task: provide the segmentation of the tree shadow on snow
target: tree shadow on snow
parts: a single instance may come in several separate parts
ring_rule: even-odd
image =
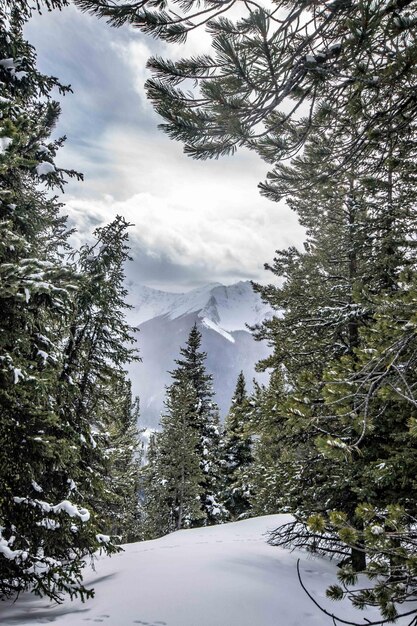
[[[80,613],[86,613],[90,611],[90,608],[78,609],[71,609],[71,606],[61,606],[60,610],[52,608],[44,610],[28,610],[27,612],[7,617],[1,622],[5,626],[28,623],[28,622],[45,623],[45,624],[53,622],[62,615]]]
[[[67,615],[87,613],[94,608],[94,598],[86,601],[85,608],[78,608],[77,604],[66,599],[63,604],[52,603],[50,604],[45,604],[45,598],[41,599],[37,598],[30,594],[24,594],[13,605],[16,609],[20,609],[24,608],[24,612],[16,613],[9,612],[9,608],[5,616],[0,613],[0,623],[5,626],[23,624],[30,622],[43,623],[47,624],[53,622],[61,616]],[[113,578],[116,574],[112,573],[97,578],[86,586],[96,589],[98,584],[106,580]],[[29,605],[26,609],[21,605]],[[32,607],[29,603],[33,603]],[[41,602],[38,606],[35,605]]]

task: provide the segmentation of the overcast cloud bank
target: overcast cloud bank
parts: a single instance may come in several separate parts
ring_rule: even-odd
[[[59,158],[60,165],[77,168],[85,174],[85,183],[69,183],[65,199],[71,224],[77,228],[76,244],[84,242],[96,226],[109,222],[118,213],[132,223],[131,240],[133,261],[128,268],[128,281],[174,291],[216,281],[229,284],[241,279],[252,279],[267,283],[271,277],[263,269],[264,263],[271,260],[276,249],[302,242],[303,234],[294,214],[284,205],[275,204],[258,195],[257,183],[265,177],[267,166],[254,154],[243,152],[237,156],[209,162],[194,161],[184,155],[180,145],[169,140],[157,127],[159,120],[146,98],[143,86],[147,76],[146,61],[151,54],[166,52],[166,47],[131,28],[115,29],[71,7],[61,12],[57,11],[34,18],[27,28],[27,35],[38,51],[39,65],[43,71],[59,76],[62,81],[72,85],[74,92],[62,100],[63,111],[58,128],[59,135],[68,135],[68,141]],[[200,38],[188,44],[193,52],[202,50],[207,43]],[[185,53],[179,48],[174,48],[176,56]]]

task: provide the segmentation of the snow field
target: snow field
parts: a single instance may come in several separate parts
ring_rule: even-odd
[[[313,559],[303,554],[272,547],[266,543],[265,533],[291,519],[286,515],[273,515],[205,528],[179,531],[156,540],[124,545],[124,552],[111,557],[99,556],[95,564],[95,571],[90,567],[86,568],[85,582],[95,588],[95,598],[86,602],[66,600],[61,606],[25,593],[15,604],[9,602],[0,604],[0,625],[5,626],[53,623],[57,626],[86,626],[101,622],[106,626],[129,626],[135,624],[146,626],[331,626],[332,620],[317,609],[300,587],[296,569],[297,558],[301,557],[301,570],[303,581],[316,600],[341,617],[365,624],[365,618],[376,618],[376,613],[355,611],[348,603],[333,602],[325,597],[325,588],[335,581],[336,566],[323,559]]]

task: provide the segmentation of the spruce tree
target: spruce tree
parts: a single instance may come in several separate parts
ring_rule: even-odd
[[[180,349],[181,358],[176,360],[176,369],[170,372],[175,384],[181,384],[184,379],[189,381],[196,394],[198,402],[197,411],[190,422],[197,435],[196,450],[200,460],[200,466],[203,473],[201,500],[201,504],[205,514],[205,523],[214,524],[224,520],[228,514],[223,505],[219,500],[220,486],[220,429],[218,409],[213,399],[212,376],[206,373],[205,365],[206,353],[200,350],[202,336],[195,323],[190,332],[186,345]],[[201,518],[195,520],[195,525],[201,525]]]
[[[288,478],[293,468],[293,461],[287,457],[290,446],[290,441],[285,429],[285,418],[283,414],[283,401],[286,395],[283,372],[278,369],[272,373],[269,383],[266,387],[257,385],[249,400],[251,410],[249,415],[250,427],[254,441],[253,450],[253,461],[248,471],[251,488],[250,494],[251,515],[262,515],[288,512],[292,510],[289,504],[291,500],[291,491],[294,483]]]
[[[112,391],[117,401],[112,403],[112,413],[111,420],[107,420],[108,426],[103,442],[105,459],[103,477],[105,484],[103,498],[100,508],[100,514],[103,519],[102,524],[108,534],[115,537],[122,543],[138,541],[142,535],[141,522],[141,515],[139,502],[140,482],[140,471],[143,455],[138,428],[139,410],[139,398],[132,400],[131,385],[130,381],[125,381]]]
[[[3,443],[0,467],[0,480],[3,489],[0,501],[0,596],[13,596],[27,589],[60,601],[63,593],[85,597],[94,593],[82,585],[82,571],[86,557],[100,547],[111,553],[116,549],[105,532],[108,518],[100,514],[99,500],[105,489],[102,469],[108,462],[104,441],[107,437],[100,425],[114,425],[110,417],[112,408],[120,421],[123,413],[120,406],[121,390],[125,384],[123,365],[132,354],[124,344],[130,332],[122,319],[122,264],[126,257],[122,225],[120,246],[115,245],[114,233],[116,226],[100,231],[101,242],[115,248],[100,251],[100,262],[90,272],[85,258],[78,263],[69,260],[68,231],[60,205],[49,191],[62,190],[67,176],[80,176],[76,172],[59,169],[53,161],[63,141],[49,139],[59,115],[59,105],[50,98],[52,89],[68,92],[57,80],[40,74],[36,68],[36,52],[23,38],[22,29],[32,10],[26,1],[3,2],[0,11],[1,82],[2,86],[0,133],[0,231],[0,305],[2,310],[0,348],[1,411],[0,434]],[[37,7],[60,8],[67,2],[48,0]],[[106,263],[105,255],[114,262]]]
[[[233,519],[241,518],[250,515],[250,491],[248,471],[253,460],[252,453],[252,439],[249,421],[251,409],[247,395],[244,375],[241,371],[237,379],[236,388],[232,400],[231,407],[226,418],[222,445],[224,493],[223,498],[225,506]]]
[[[127,294],[124,284],[124,265],[129,256],[127,229],[128,225],[122,217],[116,217],[113,223],[95,230],[96,242],[83,247],[75,256],[76,266],[81,276],[81,283],[74,300],[64,354],[65,359],[61,374],[66,390],[60,397],[61,408],[71,415],[70,422],[81,445],[78,470],[89,481],[84,486],[85,496],[98,517],[102,526],[117,527],[117,535],[123,535],[123,525],[130,526],[133,522],[127,512],[119,511],[119,522],[114,518],[115,504],[121,497],[124,502],[123,488],[133,497],[132,506],[136,506],[138,495],[134,494],[136,465],[135,454],[138,438],[135,425],[130,414],[131,397],[130,386],[126,380],[126,364],[137,358],[136,352],[129,344],[133,344],[133,331],[124,318],[128,306],[124,300]],[[122,456],[128,465],[124,477],[120,475],[119,461]],[[121,446],[117,451],[114,446]]]
[[[150,437],[146,455],[147,457],[146,463],[141,472],[140,478],[141,504],[142,520],[141,529],[142,535],[144,540],[153,539],[162,536],[170,532],[170,527],[169,525],[171,514],[168,501],[165,495],[165,480],[161,469],[161,465],[160,451],[158,443],[159,433],[153,432]]]
[[[63,256],[68,248],[65,218],[60,216],[61,205],[46,189],[62,188],[66,175],[77,175],[57,168],[53,161],[62,140],[51,141],[50,136],[59,115],[59,105],[51,99],[50,92],[54,87],[67,92],[56,80],[42,75],[37,71],[35,51],[23,38],[22,29],[31,12],[26,2],[5,2],[0,9],[0,36],[2,93],[0,131],[1,142],[0,165],[1,188],[0,219],[1,238],[0,261],[1,338],[0,345],[1,412],[0,435],[2,442],[0,473],[2,492],[0,503],[0,559],[1,563],[0,596],[14,595],[27,588],[58,600],[63,592],[84,597],[93,593],[82,586],[81,577],[84,558],[98,547],[97,528],[84,498],[73,497],[74,471],[78,461],[79,439],[69,422],[69,412],[61,412],[59,394],[71,384],[60,380],[64,360],[63,343],[79,278],[72,267],[64,263]]]
[[[198,453],[198,434],[194,424],[198,407],[198,400],[194,388],[185,375],[168,388],[165,402],[166,410],[161,419],[161,431],[152,437],[148,455],[148,465],[145,471],[145,503],[144,507],[145,517],[145,536],[153,538],[177,530],[204,523],[205,513],[201,507],[202,485],[204,477],[200,464],[200,457]]]
[[[355,580],[354,570],[365,568],[365,551],[371,556],[367,573],[381,576],[380,585],[350,596],[360,605],[378,604],[387,620],[395,618],[395,602],[406,602],[415,592],[414,500],[407,493],[413,493],[415,437],[415,341],[413,305],[415,290],[414,207],[415,67],[416,0],[389,2],[277,2],[271,8],[251,3],[245,15],[229,20],[223,13],[235,5],[199,7],[198,3],[118,2],[107,0],[76,0],[78,5],[107,18],[116,26],[129,21],[165,40],[182,42],[189,31],[208,23],[213,40],[213,54],[175,61],[156,58],[149,63],[155,78],[148,82],[148,93],[165,122],[163,127],[172,138],[185,142],[186,153],[201,159],[232,153],[241,145],[257,151],[268,163],[277,164],[261,190],[274,199],[294,193],[291,202],[309,232],[305,251],[291,249],[279,253],[272,269],[285,282],[278,288],[260,289],[266,299],[284,314],[264,324],[258,335],[268,338],[275,352],[267,362],[278,376],[283,371],[285,391],[276,412],[281,435],[276,448],[277,474],[287,479],[289,488],[281,503],[295,513],[303,528],[300,541],[332,551],[351,552],[351,565],[340,570],[343,585]],[[203,422],[196,421],[200,450],[207,450],[205,499],[214,497],[207,478],[211,469],[210,436],[201,437]],[[185,92],[179,87],[191,79],[197,82],[199,93]],[[345,593],[344,588],[333,588],[332,596],[340,599]],[[278,164],[298,154],[288,168]],[[398,466],[403,451],[407,461],[404,469]],[[11,136],[6,134],[3,144],[8,149]],[[309,113],[299,115],[301,104]]]

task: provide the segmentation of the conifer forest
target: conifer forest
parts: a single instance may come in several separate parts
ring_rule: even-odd
[[[0,623],[2,605],[35,595],[53,603],[81,601],[86,608],[100,590],[84,582],[84,567],[96,554],[122,564],[124,544],[156,546],[160,538],[215,529],[269,515],[281,520],[262,538],[273,558],[285,553],[308,556],[310,564],[332,563],[333,582],[316,580],[317,594],[312,592],[295,557],[293,570],[299,597],[311,606],[311,617],[298,617],[295,597],[292,617],[258,622],[253,626],[380,625],[417,626],[417,0],[0,0],[0,600]],[[269,382],[247,381],[241,364],[227,414],[221,416],[199,326],[192,324],[174,362],[162,363],[170,378],[158,427],[144,440],[141,399],[134,394],[127,367],[141,358],[141,333],[136,343],[125,269],[133,254],[128,235],[132,224],[116,211],[108,223],[92,229],[87,243],[75,244],[73,227],[66,217],[65,189],[68,182],[83,179],[83,172],[58,166],[56,159],[67,138],[59,136],[61,100],[72,88],[38,69],[37,51],[24,32],[30,19],[67,11],[71,6],[115,30],[133,27],[138,38],[155,40],[166,53],[148,58],[146,92],[159,121],[159,128],[193,160],[237,158],[241,152],[255,154],[267,172],[258,190],[279,211],[285,201],[304,230],[304,243],[276,250],[274,259],[265,258],[265,280],[253,282],[253,289],[273,313],[249,329],[254,337],[269,347],[269,355],[255,365]],[[184,56],[181,49],[195,31],[208,38],[207,53]],[[180,626],[242,626],[230,617],[221,623],[198,615]],[[119,615],[114,624],[132,623]],[[254,568],[251,585],[260,584]]]

